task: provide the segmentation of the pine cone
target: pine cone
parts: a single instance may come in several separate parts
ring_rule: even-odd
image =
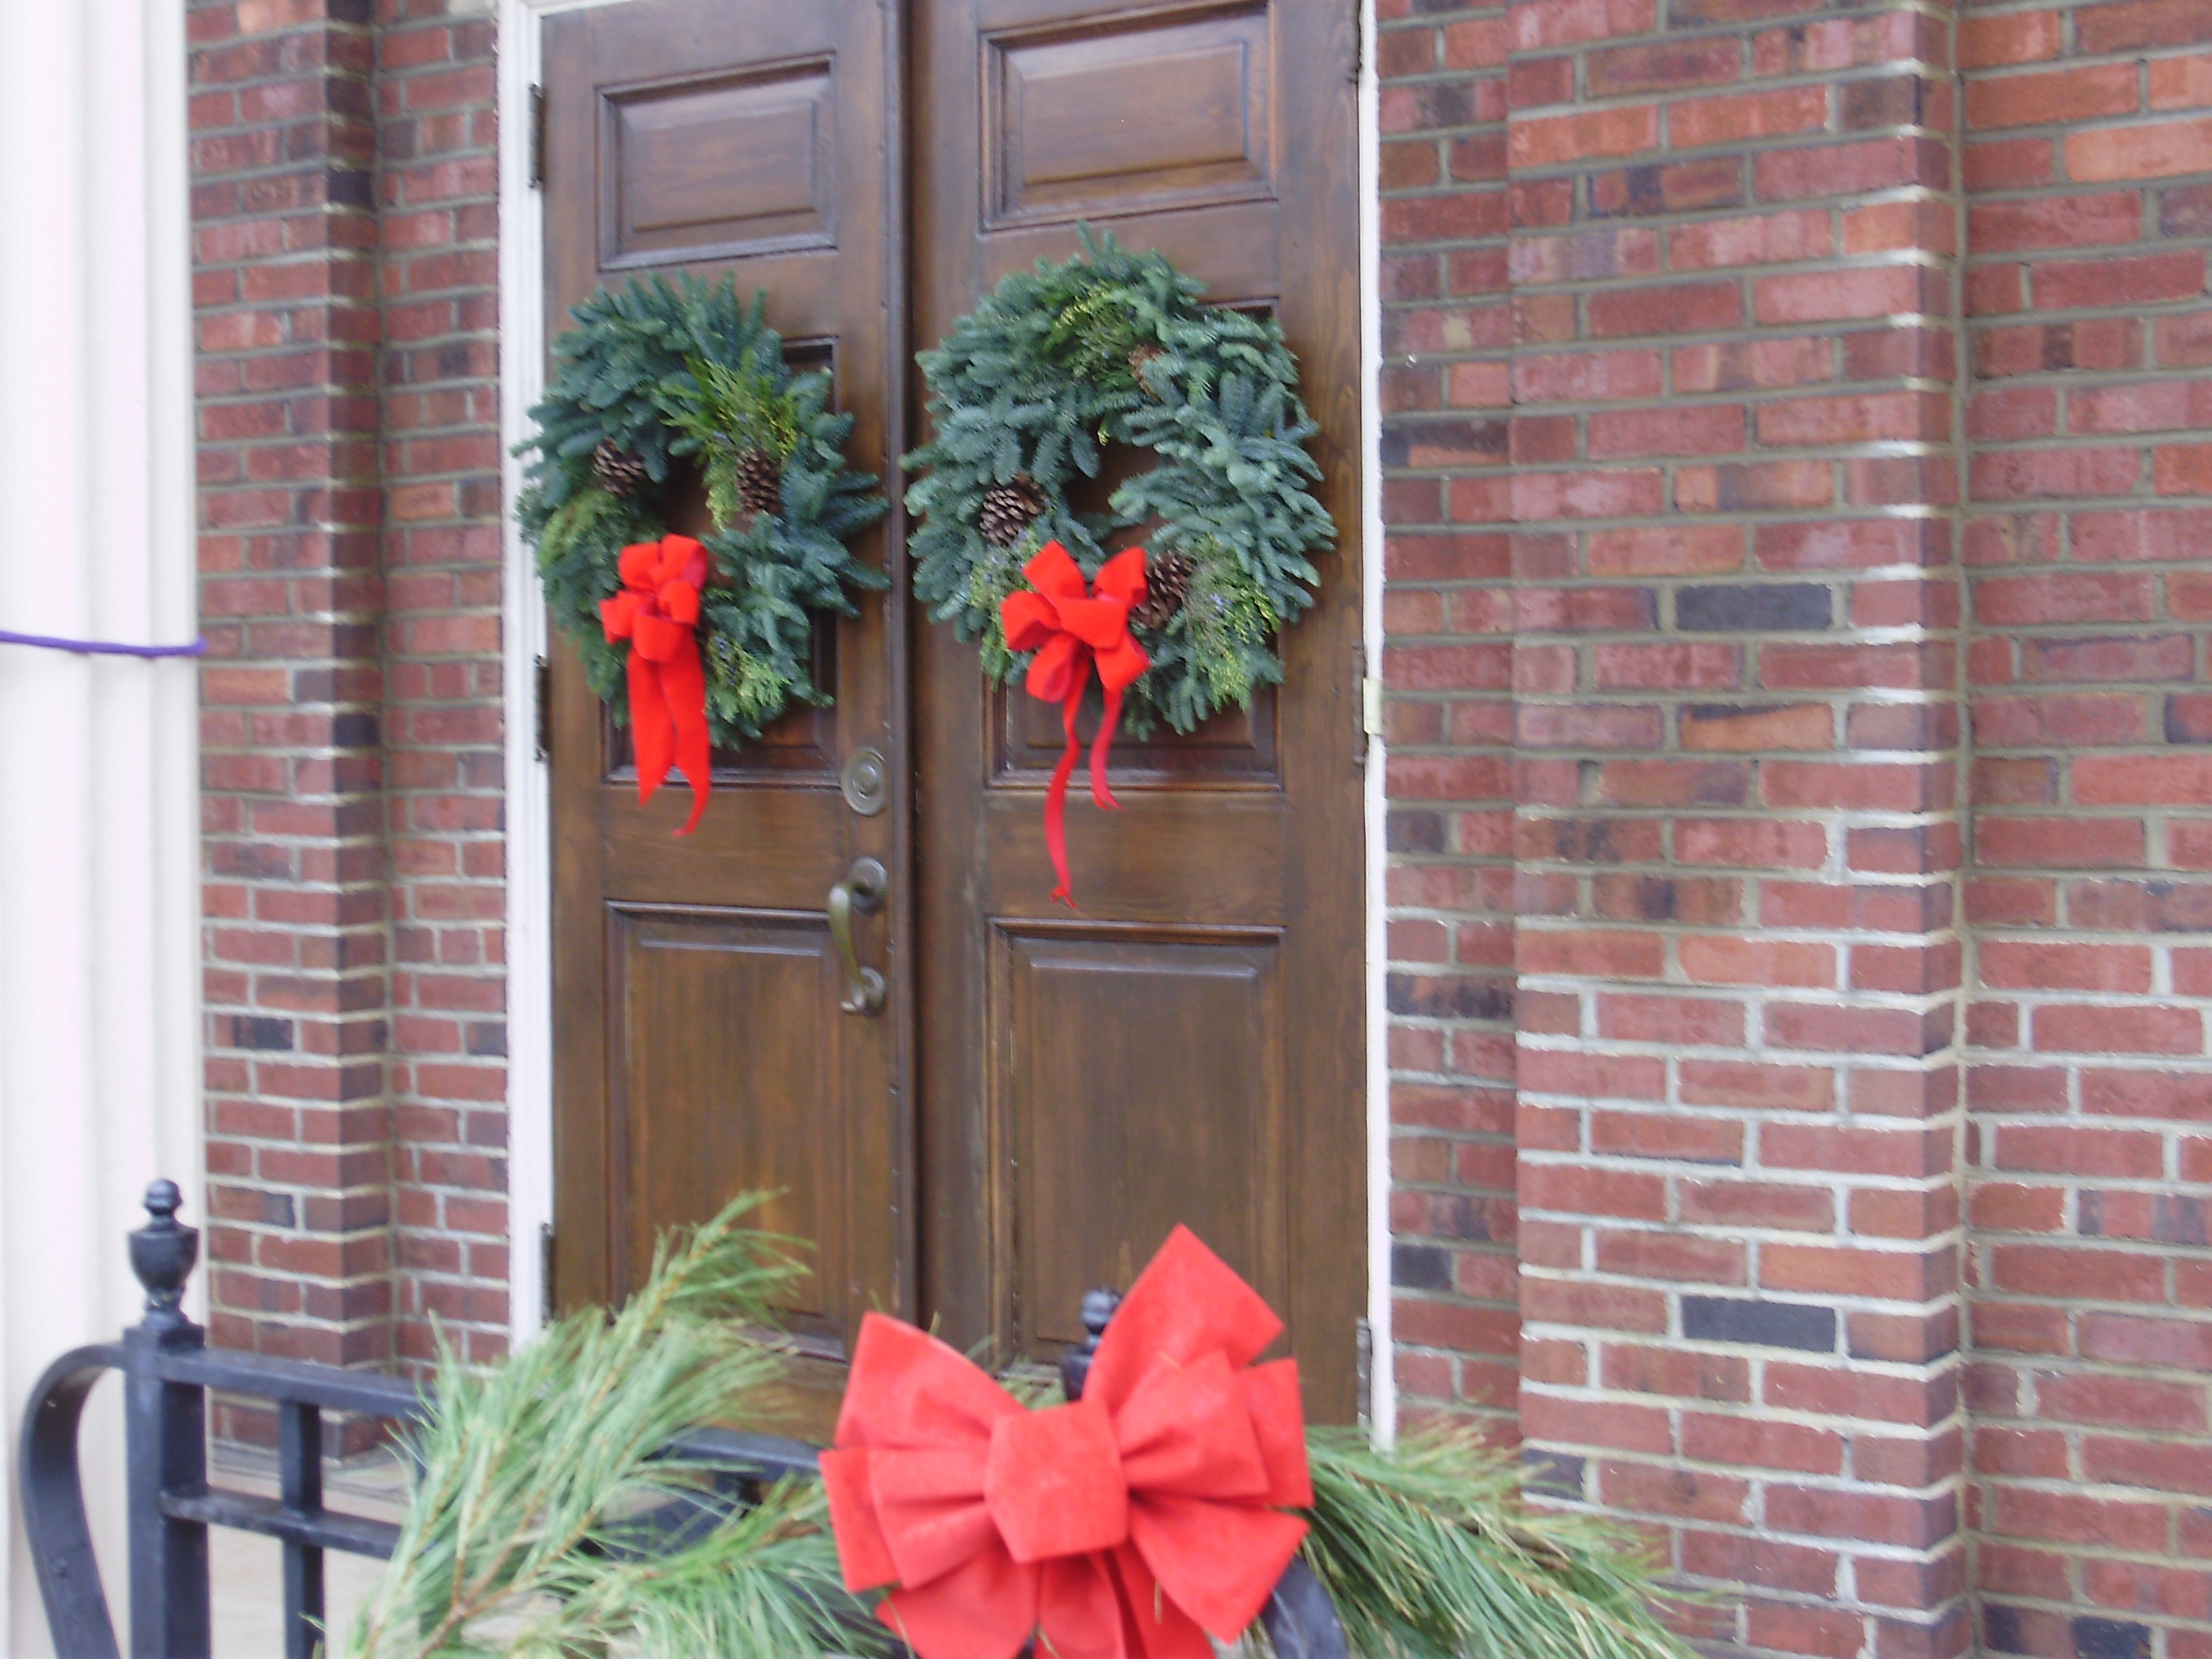
[[[781,506],[781,468],[767,452],[753,447],[742,452],[736,465],[740,502],[747,512],[757,514],[774,514]]]
[[[593,449],[592,459],[594,471],[601,484],[611,493],[619,497],[626,497],[648,478],[647,465],[641,457],[620,447],[611,438],[602,440]]]
[[[1130,612],[1131,621],[1142,629],[1155,629],[1164,627],[1184,605],[1194,573],[1194,562],[1181,552],[1171,550],[1146,556],[1146,599]]]
[[[1163,397],[1162,390],[1154,385],[1148,374],[1153,364],[1166,356],[1164,349],[1147,343],[1136,346],[1129,353],[1128,362],[1131,372],[1139,387],[1148,395],[1157,398]]]
[[[992,486],[985,494],[978,518],[978,527],[987,541],[995,546],[1010,546],[1018,540],[1030,524],[1042,514],[1048,503],[1043,490],[1027,474],[1018,474],[1010,482]]]

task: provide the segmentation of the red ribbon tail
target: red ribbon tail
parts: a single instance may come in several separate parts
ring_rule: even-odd
[[[644,656],[633,641],[626,663],[633,751],[641,805],[647,803],[666,776],[672,759],[672,733],[659,665]]]
[[[674,762],[690,784],[694,804],[689,819],[677,835],[688,836],[696,829],[707,807],[711,790],[711,736],[706,712],[706,691],[704,672],[695,636],[688,635],[672,659],[661,667],[661,683],[673,732]]]
[[[1112,794],[1108,783],[1108,765],[1109,753],[1121,714],[1123,694],[1120,687],[1103,688],[1103,714],[1090,751],[1090,780],[1093,803],[1104,810],[1120,810],[1118,801]]]
[[[1084,688],[1080,678],[1062,701],[1063,726],[1066,744],[1048,786],[1044,811],[1044,830],[1047,848],[1060,881],[1052,896],[1076,909],[1072,896],[1065,824],[1066,792],[1082,749],[1076,733],[1076,720]]]

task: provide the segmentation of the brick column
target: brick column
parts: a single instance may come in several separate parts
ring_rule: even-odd
[[[189,11],[201,483],[201,609],[211,648],[202,684],[210,1327],[217,1342],[325,1361],[371,1363],[390,1358],[390,1127],[385,1087],[387,989],[385,845],[382,833],[378,460],[371,31],[362,0],[197,0]]]
[[[1959,1497],[1956,878],[1960,859],[1955,404],[1955,194],[1948,16],[1902,7],[1801,20],[1780,0],[1525,0],[1510,10],[1509,158],[1512,214],[1519,1142],[1524,1336],[1521,1427],[1549,1492],[1649,1523],[1685,1577],[1743,1588],[1709,1615],[1711,1637],[1765,1651],[1948,1656],[1967,1644]]]
[[[1518,1328],[1512,1142],[1510,613],[1506,468],[1510,325],[1505,275],[1504,8],[1381,0],[1376,52],[1382,88],[1382,366],[1388,789],[1389,919],[1395,1377],[1406,1417],[1467,1415],[1510,1437]]]
[[[1967,905],[1978,939],[1979,991],[1972,1008],[1972,1486],[1984,1645],[1992,1651],[2076,1659],[2197,1659],[2212,1652],[2212,1415],[2207,1415],[2212,1310],[2212,1055],[2206,1044],[2212,1006],[2212,698],[2204,690],[2212,614],[2212,6],[2149,3],[2056,5],[1978,5],[1960,31],[1970,127],[1969,310],[1973,322],[1971,505],[1963,548],[1972,578],[1976,866]]]
[[[385,498],[386,794],[393,944],[392,1098],[396,1148],[398,1352],[416,1363],[432,1356],[431,1314],[472,1359],[502,1352],[508,1338],[502,711],[495,46],[494,21],[470,0],[412,0],[389,5],[378,34],[377,89]]]

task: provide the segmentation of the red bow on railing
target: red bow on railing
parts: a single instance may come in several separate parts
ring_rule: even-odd
[[[656,542],[624,547],[617,564],[624,588],[599,607],[607,640],[629,640],[626,676],[640,803],[647,803],[675,764],[690,781],[694,799],[690,817],[677,835],[688,835],[696,829],[710,797],[711,742],[705,707],[705,679],[695,633],[708,562],[705,547],[696,539],[671,534]]]
[[[1123,690],[1150,667],[1150,659],[1129,632],[1128,614],[1146,598],[1146,555],[1142,548],[1127,549],[1108,561],[1088,587],[1079,567],[1060,542],[1048,542],[1023,568],[1034,590],[1012,592],[1001,603],[1001,626],[1010,650],[1036,653],[1024,684],[1030,696],[1060,703],[1066,746],[1048,787],[1044,820],[1047,847],[1060,882],[1053,896],[1073,907],[1065,836],[1065,794],[1080,750],[1075,723],[1090,671],[1095,664],[1104,692],[1104,711],[1090,756],[1092,800],[1103,809],[1118,809],[1107,782],[1106,757],[1120,716]]]
[[[855,1592],[894,1584],[878,1615],[924,1659],[1010,1659],[1036,1631],[1056,1659],[1212,1659],[1207,1635],[1231,1643],[1249,1626],[1298,1548],[1307,1524],[1279,1507],[1312,1504],[1295,1361],[1249,1364],[1282,1328],[1266,1303],[1187,1229],[1176,1228],[1109,1323],[1077,1403],[1029,1412],[957,1351],[908,1325],[872,1313],[864,1318],[834,1447],[820,1459],[846,1585]]]

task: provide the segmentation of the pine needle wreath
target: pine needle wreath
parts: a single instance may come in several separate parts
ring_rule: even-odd
[[[1182,732],[1283,678],[1276,635],[1311,606],[1319,576],[1311,556],[1334,542],[1334,524],[1310,489],[1320,469],[1303,446],[1316,429],[1298,395],[1296,363],[1274,319],[1199,304],[1204,287],[1157,252],[1137,255],[1083,227],[1081,256],[1010,275],[935,349],[921,354],[934,434],[903,463],[927,472],[908,489],[907,507],[922,520],[911,538],[916,595],[963,639],[980,639],[985,672],[1003,682],[1027,667],[1028,656],[1008,650],[998,616],[1001,600],[1024,586],[1021,566],[1044,543],[1056,539],[1095,577],[1115,533],[1158,520],[1145,538],[1149,562],[1187,561],[1179,604],[1152,608],[1132,619],[1152,665],[1129,690],[1124,723],[1139,734],[1161,720]],[[1077,477],[1098,477],[1105,445],[1150,449],[1158,465],[1115,489],[1103,515],[1074,511],[1066,492]]]
[[[617,1312],[582,1310],[489,1366],[471,1369],[443,1346],[426,1419],[408,1432],[411,1497],[393,1558],[337,1650],[345,1659],[538,1659],[611,1650],[651,1659],[892,1659],[885,1630],[844,1589],[821,1486],[785,1481],[749,1503],[720,1500],[721,1466],[667,1450],[696,1424],[743,1422],[785,1364],[770,1306],[798,1268],[784,1241],[746,1225],[764,1195],[744,1194],[698,1229],[665,1239],[642,1287]],[[1315,1496],[1302,1557],[1328,1589],[1355,1652],[1369,1659],[1695,1659],[1657,1614],[1667,1595],[1624,1530],[1595,1517],[1535,1511],[1520,1502],[1520,1474],[1509,1457],[1463,1433],[1427,1428],[1382,1449],[1358,1430],[1314,1426],[1307,1435]],[[674,1498],[696,1504],[705,1524],[669,1544],[639,1537],[639,1517]],[[1031,1408],[1057,1404],[1059,1389],[1030,1372],[1005,1379]]]
[[[812,681],[813,631],[817,612],[854,613],[854,591],[885,587],[888,579],[854,557],[847,542],[887,510],[872,476],[850,471],[843,455],[854,416],[830,412],[827,373],[793,374],[763,317],[764,295],[741,304],[730,277],[711,286],[688,274],[600,290],[572,310],[575,327],[556,340],[557,373],[532,416],[538,429],[517,453],[534,453],[517,514],[535,556],[554,621],[578,647],[592,688],[626,723],[625,643],[605,639],[598,606],[618,591],[620,550],[665,534],[668,495],[696,471],[714,527],[702,538],[713,563],[697,629],[712,734],[718,747],[757,736],[791,703],[827,704],[830,694]]]

